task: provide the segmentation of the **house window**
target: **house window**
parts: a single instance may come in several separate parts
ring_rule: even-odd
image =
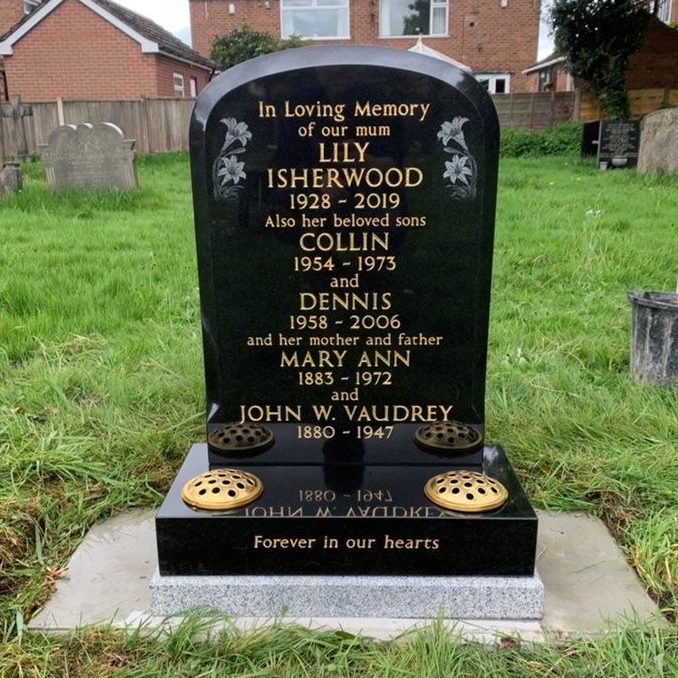
[[[416,36],[446,36],[448,31],[448,0],[380,0],[380,37]]]
[[[553,66],[540,70],[538,76],[538,92],[546,92],[551,91],[555,88],[556,68]]]
[[[24,0],[23,4],[24,14],[28,14],[34,10],[40,4],[41,0]]]
[[[348,0],[281,0],[281,15],[282,37],[286,38],[292,35],[299,35],[304,38],[317,39],[349,38],[349,9]]]
[[[657,18],[661,21],[667,23],[670,21],[671,11],[671,4],[672,0],[656,0],[657,7],[656,10],[657,14]]]
[[[504,94],[510,92],[510,74],[490,74],[476,73],[475,76],[479,83],[491,94]]]
[[[191,76],[190,81],[190,96],[195,98],[197,95],[197,79]]]
[[[173,89],[175,97],[184,97],[184,79],[183,75],[174,72],[173,77]]]

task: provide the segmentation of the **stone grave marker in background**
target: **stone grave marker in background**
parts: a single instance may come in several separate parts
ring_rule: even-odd
[[[597,155],[598,168],[602,169],[615,168],[629,168],[637,166],[640,137],[639,122],[630,120],[600,120]]]
[[[134,161],[133,140],[125,138],[121,129],[112,123],[104,122],[91,124],[65,125],[56,129],[50,134],[47,145],[43,147],[42,157],[46,170],[48,185],[53,190],[72,189],[101,189],[134,190],[138,187]]]
[[[653,112],[643,118],[641,125],[640,152],[638,163],[638,171],[645,174],[662,173],[673,174],[678,172],[678,108],[672,108]]]
[[[588,122],[583,124],[582,129],[582,138],[580,148],[580,157],[597,156],[600,120]]]
[[[152,605],[159,615],[198,605],[213,605],[233,614],[276,614],[392,616],[434,616],[440,607],[450,616],[539,618],[544,591],[534,570],[537,519],[501,447],[484,443],[484,397],[499,140],[498,118],[490,97],[471,75],[436,59],[386,49],[319,47],[280,53],[244,63],[220,75],[198,98],[191,123],[190,143],[205,366],[207,443],[193,445],[156,518],[159,571],[152,584]]]

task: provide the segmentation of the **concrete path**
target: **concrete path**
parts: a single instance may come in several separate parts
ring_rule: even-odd
[[[648,596],[601,521],[582,514],[557,514],[541,512],[539,516],[538,569],[545,586],[545,612],[542,621],[450,620],[449,624],[457,629],[466,637],[491,642],[499,636],[520,636],[525,640],[539,641],[546,636],[552,639],[599,634],[634,617],[644,621],[663,624],[658,608]],[[145,623],[152,628],[164,623],[177,624],[179,619],[167,620],[150,616],[148,584],[157,566],[153,511],[134,509],[97,525],[91,530],[70,560],[65,577],[58,582],[56,590],[46,605],[29,623],[30,629],[57,633],[82,625],[110,622],[117,625]],[[313,628],[341,629],[380,639],[389,639],[428,623],[423,619],[351,618],[286,619]],[[235,620],[238,627],[246,629],[263,625],[271,621],[244,617]]]

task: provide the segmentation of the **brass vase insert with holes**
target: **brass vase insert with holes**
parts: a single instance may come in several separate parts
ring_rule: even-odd
[[[191,507],[204,510],[224,511],[243,507],[256,501],[263,494],[263,484],[259,478],[251,473],[236,469],[225,468],[212,470],[194,477],[185,484],[181,493],[182,500]]]
[[[436,505],[449,510],[467,513],[476,513],[493,510],[502,507],[508,498],[508,493],[505,487],[496,480],[484,474],[466,470],[454,470],[434,476],[427,481],[424,487],[425,496]]]

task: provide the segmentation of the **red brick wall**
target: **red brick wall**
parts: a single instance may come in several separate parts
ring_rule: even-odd
[[[169,58],[164,56],[155,56],[156,68],[156,96],[174,96],[173,78],[174,72],[183,75],[184,81],[184,92],[186,97],[190,97],[190,79],[195,77],[197,86],[197,94],[206,86],[209,81],[209,72]]]
[[[562,64],[557,64],[554,68],[553,76],[555,81],[553,87],[547,91],[562,92],[569,91],[574,88],[574,84],[570,85],[568,74]],[[529,82],[528,91],[531,92],[538,92],[539,76],[539,72],[533,72],[527,76]]]
[[[539,20],[539,2],[535,0],[508,0],[507,8],[501,8],[501,0],[449,0],[449,37],[428,37],[424,39],[425,44],[465,64],[477,72],[492,72],[507,71],[511,73],[511,92],[527,91],[529,80],[521,72],[536,61]],[[232,0],[236,11],[234,15],[228,15],[229,0],[189,0],[193,48],[205,56],[209,56],[210,45],[216,35],[222,35],[245,23],[254,29],[267,32],[276,37],[280,37],[280,0],[271,0],[271,9],[265,9],[264,3],[251,0]],[[416,42],[415,38],[379,39],[379,0],[350,1],[350,39],[329,41],[324,44],[363,44],[408,49]]]
[[[657,22],[650,25],[646,35],[645,45],[635,54],[630,57],[626,80],[629,89],[646,89],[667,87],[674,89],[678,88],[678,31]],[[674,5],[678,5],[678,0],[674,0]]]
[[[24,15],[23,6],[23,0],[0,0],[0,36],[6,32],[15,24],[22,19]]]
[[[174,63],[171,59],[151,54],[142,54],[140,45],[77,0],[66,0],[13,46],[13,55],[5,57],[5,67],[9,94],[20,94],[25,101],[52,101],[59,97],[67,99],[112,100],[136,98],[143,96],[173,95],[171,71],[169,77],[169,90],[164,88],[165,78],[159,74],[167,69],[165,62]],[[177,61],[177,72],[185,72],[187,97],[189,92],[188,77],[191,67]],[[164,90],[158,91],[162,80]]]

